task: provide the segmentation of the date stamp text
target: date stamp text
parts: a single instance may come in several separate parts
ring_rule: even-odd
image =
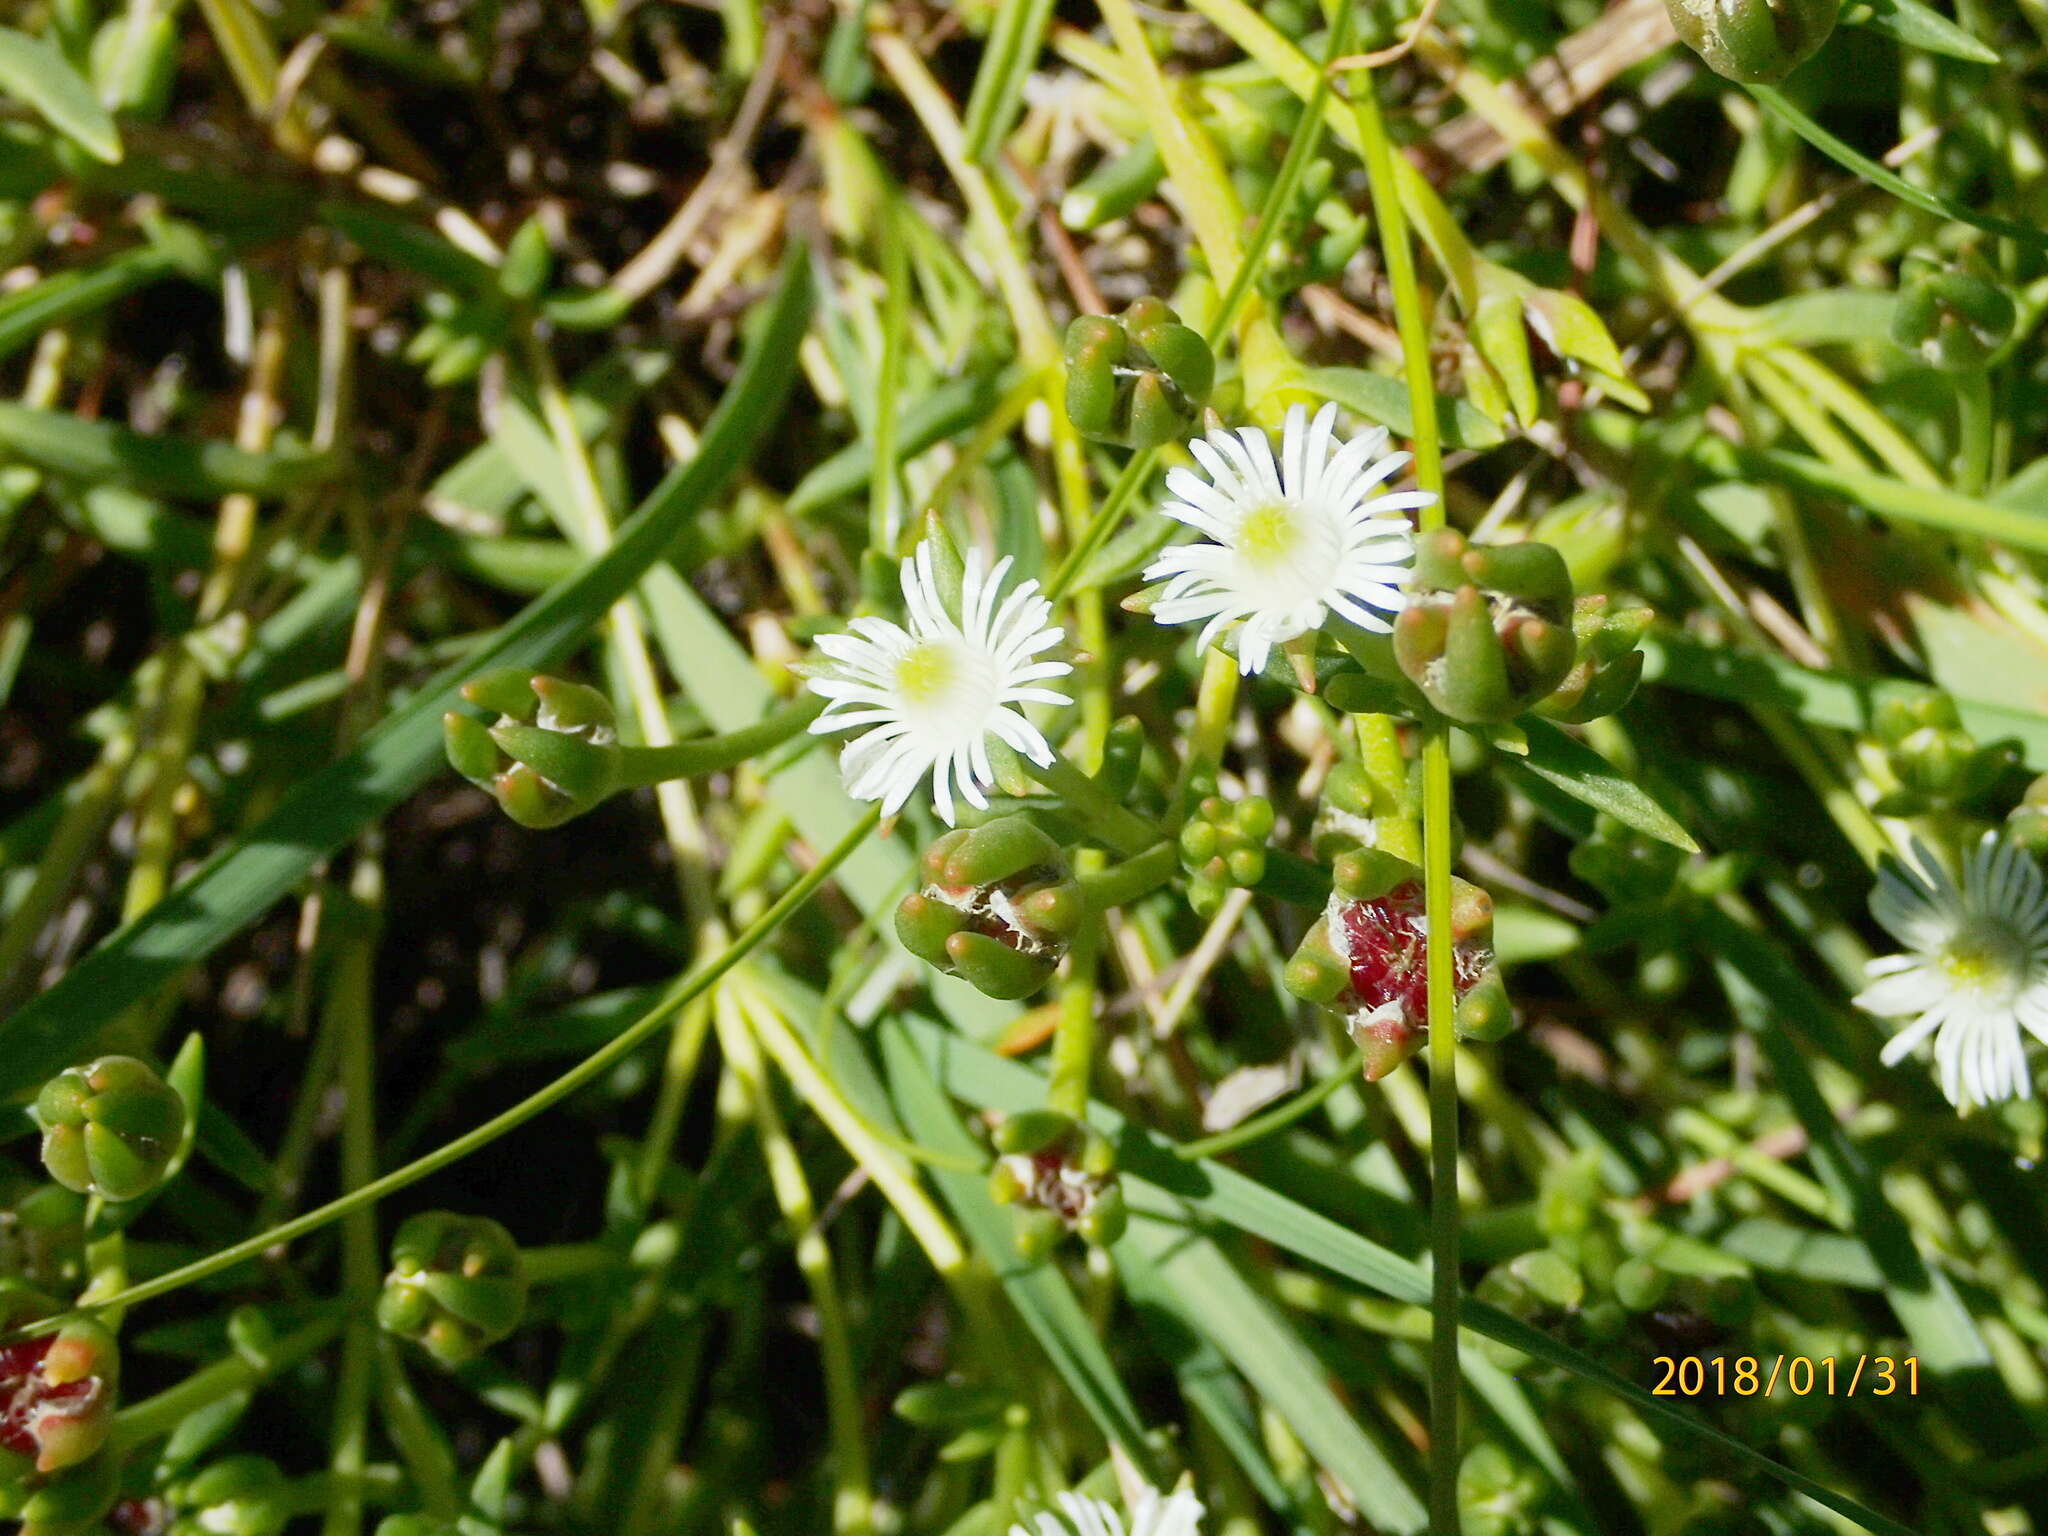
[[[1919,1388],[1918,1358],[1871,1355],[1837,1358],[1778,1354],[1772,1357],[1738,1356],[1655,1356],[1652,1363],[1656,1379],[1651,1386],[1652,1395],[1679,1397],[1769,1397],[1782,1392],[1799,1398],[1814,1395],[1833,1397],[1917,1395]]]

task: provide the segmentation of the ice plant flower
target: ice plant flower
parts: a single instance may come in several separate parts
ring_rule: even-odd
[[[813,669],[806,685],[829,703],[810,729],[820,734],[868,727],[841,755],[841,773],[849,793],[858,799],[882,802],[884,814],[896,814],[928,773],[938,817],[953,825],[956,795],[978,809],[987,807],[984,789],[996,781],[987,742],[991,735],[1041,767],[1053,763],[1051,745],[1020,709],[1026,703],[1067,704],[1070,697],[1040,685],[1072,671],[1068,662],[1038,659],[1062,639],[1035,579],[1002,593],[1012,561],[1007,556],[988,569],[978,549],[966,557],[959,617],[949,612],[938,587],[929,540],[902,562],[901,577],[908,627],[872,615],[852,619],[848,633],[822,636],[817,644],[829,660]]]
[[[1905,952],[1870,961],[1867,970],[1870,983],[1853,1001],[1880,1017],[1911,1020],[1889,1041],[1881,1056],[1886,1065],[1896,1064],[1932,1035],[1941,1090],[1958,1108],[2032,1095],[2022,1029],[2048,1044],[2048,884],[2039,865],[2020,847],[1988,832],[1966,858],[1959,886],[1923,845],[1915,844],[1911,862],[1882,870],[1870,901],[1873,916],[1905,946]]]
[[[1374,493],[1410,461],[1407,453],[1388,453],[1388,431],[1378,427],[1336,446],[1334,405],[1326,405],[1311,420],[1299,405],[1287,413],[1277,462],[1268,435],[1257,428],[1212,432],[1188,445],[1207,478],[1180,467],[1169,471],[1163,514],[1206,535],[1206,539],[1166,549],[1144,572],[1146,581],[1167,583],[1150,610],[1160,624],[1205,623],[1199,640],[1204,647],[1237,622],[1240,671],[1248,675],[1264,669],[1272,648],[1315,631],[1333,611],[1363,628],[1384,632],[1401,606],[1414,541],[1409,513],[1435,500],[1429,491]]]
[[[1165,1496],[1146,1486],[1133,1503],[1128,1531],[1119,1513],[1109,1504],[1064,1490],[1056,1498],[1064,1519],[1049,1512],[1039,1514],[1031,1525],[1013,1524],[1008,1536],[1198,1536],[1204,1507],[1192,1492],[1183,1488]]]

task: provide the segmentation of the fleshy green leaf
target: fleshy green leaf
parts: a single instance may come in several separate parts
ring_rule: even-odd
[[[121,162],[123,151],[116,125],[89,85],[58,49],[39,39],[9,28],[0,28],[0,91],[24,103],[95,158],[109,165]]]

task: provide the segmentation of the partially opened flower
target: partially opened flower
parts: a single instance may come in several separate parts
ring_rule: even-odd
[[[1120,1513],[1104,1502],[1063,1490],[1058,1496],[1060,1514],[1040,1513],[1031,1525],[1012,1525],[1008,1536],[1198,1536],[1205,1506],[1185,1487],[1165,1496],[1146,1486],[1132,1505],[1128,1534]]]
[[[1401,605],[1414,540],[1408,513],[1434,501],[1432,492],[1376,492],[1409,462],[1409,454],[1388,452],[1389,433],[1379,427],[1336,445],[1334,405],[1325,405],[1311,421],[1298,405],[1287,415],[1277,462],[1267,434],[1257,428],[1212,432],[1188,445],[1207,478],[1180,467],[1168,472],[1164,514],[1201,532],[1207,540],[1168,548],[1146,569],[1145,580],[1167,583],[1151,610],[1162,624],[1202,623],[1205,647],[1237,622],[1240,671],[1248,675],[1263,669],[1272,648],[1315,631],[1332,611],[1368,630],[1385,631]]]
[[[980,809],[988,805],[984,789],[994,783],[990,735],[1042,767],[1054,761],[1050,744],[1021,710],[1028,703],[1067,704],[1069,697],[1040,685],[1072,670],[1067,662],[1038,659],[1062,639],[1035,579],[1001,595],[1011,562],[1007,557],[988,570],[978,549],[966,558],[959,616],[952,615],[940,592],[928,540],[903,562],[900,577],[909,627],[873,616],[852,619],[848,633],[820,637],[819,646],[828,659],[807,680],[811,690],[829,702],[810,730],[825,733],[868,727],[842,754],[841,771],[849,793],[862,800],[880,800],[887,815],[898,811],[928,773],[938,816],[950,826],[955,820],[955,795]]]
[[[2020,847],[1988,832],[1966,859],[1960,887],[1923,846],[1916,844],[1911,863],[1881,871],[1870,905],[1876,918],[1904,945],[1907,952],[1874,960],[1868,965],[1869,984],[1854,1000],[1858,1006],[1883,1017],[1911,1020],[1887,1044],[1881,1056],[1886,1065],[1898,1062],[1931,1036],[1942,1091],[1958,1107],[2032,1095],[2023,1031],[2048,1044],[2048,885],[2038,864]]]

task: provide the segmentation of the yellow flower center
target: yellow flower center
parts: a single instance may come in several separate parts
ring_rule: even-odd
[[[1945,945],[1940,958],[1942,970],[1954,985],[1973,990],[1986,990],[2008,985],[2025,969],[2026,949],[2019,934],[2007,924],[1981,920]]]
[[[904,700],[915,705],[928,706],[941,700],[953,686],[959,676],[955,658],[947,646],[927,642],[910,649],[896,662],[895,681]]]
[[[1262,505],[1246,516],[1239,530],[1236,546],[1238,553],[1249,563],[1257,567],[1267,568],[1289,561],[1300,547],[1302,533],[1296,509],[1283,501]]]

